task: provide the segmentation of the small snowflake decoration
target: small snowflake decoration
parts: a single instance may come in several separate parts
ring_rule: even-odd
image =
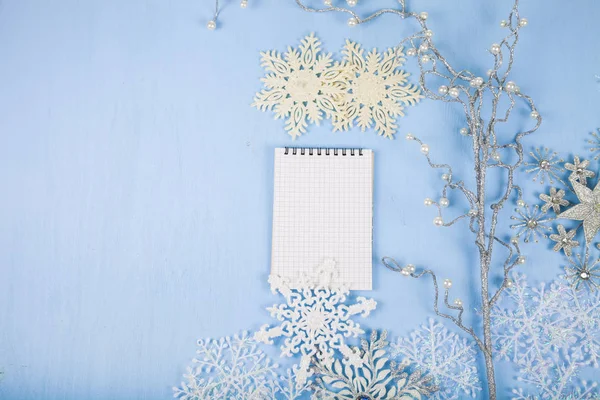
[[[596,154],[593,159],[597,161],[598,160],[600,159],[600,129],[598,129],[598,132],[592,132],[590,133],[593,138],[594,139],[588,139],[588,143],[593,146],[589,149],[592,153],[596,153]]]
[[[583,185],[587,185],[587,179],[595,176],[594,172],[587,170],[589,166],[589,160],[582,160],[577,156],[575,155],[573,163],[565,163],[564,166],[565,169],[572,172],[569,178],[569,180],[578,182]]]
[[[299,384],[303,384],[309,376],[309,367],[315,355],[319,360],[331,359],[334,355],[336,349],[344,356],[358,363],[358,355],[345,344],[344,337],[357,336],[365,332],[351,318],[356,315],[367,316],[376,308],[376,301],[359,296],[356,303],[347,306],[346,302],[349,291],[346,287],[335,285],[335,264],[331,259],[316,268],[311,276],[306,276],[302,285],[292,288],[287,280],[277,276],[271,276],[269,280],[272,290],[279,293],[285,297],[286,303],[266,308],[272,316],[282,322],[279,326],[271,327],[264,325],[255,335],[256,340],[273,345],[273,338],[286,337],[281,349],[283,356],[291,357],[296,354],[301,354],[301,365],[305,375],[298,374]]]
[[[579,246],[579,242],[573,239],[577,233],[576,229],[568,231],[561,225],[557,225],[558,234],[551,234],[550,239],[556,243],[552,250],[556,251],[560,251],[562,249],[566,255],[570,257],[572,254],[572,248]]]
[[[299,50],[290,47],[283,56],[277,51],[262,52],[262,66],[269,72],[262,80],[266,88],[257,94],[252,105],[263,111],[274,110],[276,119],[287,118],[286,129],[293,139],[305,133],[309,122],[318,125],[324,116],[331,117],[332,113],[336,111],[336,104],[346,91],[346,78],[344,69],[337,62],[333,62],[331,54],[325,54],[321,52],[321,42],[312,34],[302,40]]]
[[[409,338],[401,338],[395,343],[391,344],[393,356],[401,356],[408,362],[417,366],[431,376],[434,382],[439,388],[439,392],[434,394],[433,399],[453,399],[464,398],[465,394],[474,398],[481,389],[476,366],[474,346],[454,333],[449,332],[443,325],[430,319],[427,325],[423,325],[420,329],[412,333]]]
[[[570,263],[565,268],[567,281],[568,279],[576,289],[580,289],[581,287],[585,287],[589,290],[594,291],[600,287],[600,258],[595,260],[589,260],[589,251],[586,251],[584,255],[578,254],[574,257],[569,257],[568,262]]]
[[[564,199],[565,191],[561,189],[557,190],[556,188],[552,187],[549,194],[540,194],[540,199],[546,203],[541,207],[542,212],[547,213],[551,207],[556,214],[560,213],[561,207],[565,207],[569,205],[569,201]]]
[[[377,133],[391,139],[396,132],[396,117],[404,116],[403,106],[414,105],[423,98],[418,87],[408,83],[408,73],[399,69],[404,63],[402,48],[396,49],[389,49],[381,55],[375,48],[366,55],[360,44],[347,40],[342,52],[344,56],[343,63],[349,75],[349,91],[344,99],[344,103],[337,108],[333,122],[335,130],[346,130],[351,128],[356,124],[364,131],[374,125]]]
[[[538,242],[538,236],[547,238],[546,232],[553,230],[545,224],[550,220],[545,218],[544,217],[544,213],[540,211],[540,207],[536,205],[531,208],[525,206],[524,209],[516,208],[515,212],[519,215],[510,217],[517,222],[510,228],[518,230],[516,237],[520,237],[523,236],[524,242],[528,242],[533,238],[534,242]]]
[[[547,179],[551,184],[554,183],[554,179],[561,181],[558,175],[561,173],[561,169],[556,165],[563,162],[563,159],[559,159],[556,152],[552,152],[547,148],[542,149],[538,148],[528,154],[534,159],[534,162],[525,162],[524,165],[527,173],[535,173],[533,181],[539,180],[540,184],[544,184]]]

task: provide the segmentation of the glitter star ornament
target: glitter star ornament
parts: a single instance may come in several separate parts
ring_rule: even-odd
[[[267,309],[273,317],[280,321],[280,325],[272,327],[264,324],[255,335],[255,340],[272,345],[275,338],[285,338],[281,347],[281,355],[291,357],[295,354],[301,354],[300,366],[302,370],[297,374],[298,384],[304,384],[309,376],[309,369],[313,356],[324,362],[333,358],[337,350],[352,363],[360,365],[361,361],[358,353],[345,344],[344,337],[355,337],[365,332],[351,318],[357,315],[368,316],[376,307],[375,300],[357,296],[355,304],[347,304],[348,289],[341,285],[335,284],[338,273],[333,260],[327,260],[321,265],[316,267],[310,275],[304,276],[301,284],[292,288],[288,280],[279,276],[271,276],[269,280],[273,293],[279,292],[287,301],[283,304],[276,304]]]
[[[332,60],[332,56],[321,52],[321,42],[312,34],[302,39],[299,49],[289,48],[286,53],[282,55],[276,51],[261,52],[262,66],[269,72],[261,80],[266,88],[257,93],[252,105],[262,111],[273,110],[275,114],[275,119],[287,118],[285,128],[294,139],[305,132],[309,123],[320,124],[324,116],[331,117],[332,113],[337,111],[336,106],[342,96],[346,93],[347,81],[345,70],[339,63]]]
[[[556,188],[552,187],[549,194],[539,194],[540,199],[546,203],[541,208],[544,213],[548,212],[551,207],[556,214],[560,213],[560,207],[562,206],[564,207],[570,204],[567,200],[564,199],[565,191],[561,189],[557,190]]]
[[[334,115],[333,125],[335,130],[347,130],[356,125],[364,131],[373,126],[379,135],[392,139],[397,129],[396,118],[403,115],[404,106],[414,105],[423,98],[418,87],[408,82],[408,73],[399,69],[405,61],[403,57],[402,48],[390,49],[381,54],[375,49],[365,54],[360,44],[347,40],[342,52],[344,56],[343,64],[349,74],[349,91],[344,98],[344,104],[340,105]]]
[[[577,231],[574,229],[567,232],[562,225],[557,225],[558,234],[551,234],[550,237],[551,240],[557,242],[553,249],[554,251],[558,251],[563,250],[567,256],[571,256],[573,248],[578,246],[579,242],[573,239]]]
[[[587,184],[587,178],[593,178],[595,175],[595,173],[586,169],[589,165],[589,160],[580,160],[579,156],[574,156],[574,163],[565,163],[564,165],[565,169],[572,172],[570,178],[568,179],[573,180],[585,185]]]
[[[592,190],[586,186],[572,179],[572,186],[580,202],[574,206],[558,215],[559,218],[584,221],[583,222],[586,243],[591,243],[594,237],[600,228],[600,183]]]

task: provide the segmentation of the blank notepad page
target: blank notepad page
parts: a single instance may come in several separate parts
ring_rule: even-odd
[[[274,200],[271,273],[288,278],[294,283],[303,273],[310,274],[314,268],[326,260],[334,260],[343,283],[353,290],[371,290],[372,283],[373,152],[369,150],[341,150],[278,148],[275,152]]]

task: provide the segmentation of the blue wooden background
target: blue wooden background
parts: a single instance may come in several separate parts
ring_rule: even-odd
[[[194,353],[196,338],[224,336],[272,322],[264,307],[279,300],[270,293],[266,280],[269,269],[273,147],[292,144],[279,121],[250,107],[254,93],[260,89],[259,51],[295,46],[301,38],[313,31],[322,39],[325,50],[338,53],[346,38],[383,50],[415,31],[416,26],[387,15],[374,23],[349,29],[344,15],[313,15],[302,12],[292,0],[250,0],[249,9],[241,10],[237,1],[224,1],[218,29],[212,33],[205,28],[214,6],[209,0],[1,0],[0,5],[0,367],[0,399],[168,399]],[[360,322],[367,328],[388,328],[393,336],[404,335],[432,316],[428,283],[405,280],[382,267],[378,260],[385,255],[432,268],[455,281],[454,293],[473,309],[477,300],[470,287],[475,282],[475,254],[464,226],[441,230],[433,226],[434,211],[422,206],[423,197],[439,197],[440,173],[427,168],[416,146],[402,139],[409,131],[429,142],[434,159],[454,164],[458,176],[472,182],[470,149],[458,132],[464,123],[457,107],[427,101],[406,111],[397,140],[389,141],[369,132],[330,133],[330,126],[315,127],[293,144],[307,146],[371,147],[376,153],[374,252],[374,291],[367,293],[380,303],[370,318]],[[526,140],[526,146],[547,145],[568,155],[587,155],[585,139],[600,123],[600,96],[595,76],[600,73],[598,3],[590,0],[569,3],[523,0],[522,14],[530,20],[518,47],[513,79],[535,100],[545,120],[539,132]],[[507,17],[512,1],[446,0],[413,0],[408,3],[416,11],[428,10],[436,42],[454,65],[484,75],[493,60],[486,49],[505,34],[498,22]],[[529,261],[523,271],[539,280],[558,276],[563,258],[542,244],[525,246]],[[520,109],[505,134],[530,123],[527,109]],[[357,8],[363,12],[397,4],[391,0],[371,0]],[[508,368],[499,372],[499,384],[507,394],[515,373]],[[539,189],[523,175],[519,176],[532,200]],[[405,68],[414,73],[417,69],[412,59]],[[508,213],[502,226],[508,228]]]

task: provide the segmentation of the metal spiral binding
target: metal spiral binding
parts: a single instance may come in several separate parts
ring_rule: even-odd
[[[284,154],[286,155],[290,154],[295,155],[305,155],[307,154],[311,156],[316,155],[320,156],[323,155],[329,156],[333,152],[334,156],[342,155],[343,156],[353,156],[357,155],[359,156],[363,156],[363,149],[347,148],[308,148],[288,147],[284,147]]]

